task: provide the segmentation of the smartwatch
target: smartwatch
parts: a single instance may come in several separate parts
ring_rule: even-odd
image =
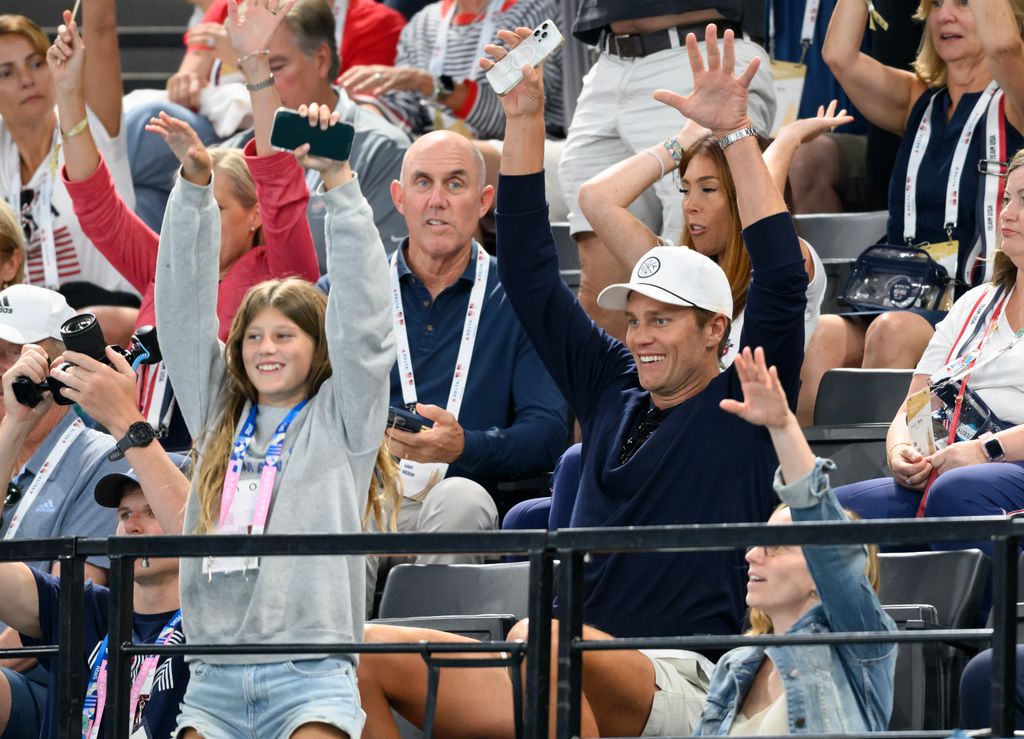
[[[984,452],[987,457],[989,462],[1001,462],[1005,460],[1005,452],[1002,445],[997,436],[993,436],[982,442],[982,447]]]
[[[107,457],[109,461],[115,461],[123,458],[127,450],[134,447],[144,447],[152,443],[155,437],[155,433],[152,427],[146,421],[140,421],[134,423],[129,427],[125,436],[116,443],[115,449],[110,452]]]
[[[435,78],[434,91],[434,99],[439,101],[443,97],[447,97],[451,95],[455,92],[455,82],[452,76],[442,74]]]

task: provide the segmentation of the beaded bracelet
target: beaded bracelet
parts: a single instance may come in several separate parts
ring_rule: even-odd
[[[236,66],[240,68],[242,64],[252,58],[259,56],[269,56],[269,49],[255,51],[238,58],[236,61]]]
[[[681,161],[683,154],[683,149],[677,138],[673,137],[665,139],[662,145],[669,153],[672,158],[677,164]]]

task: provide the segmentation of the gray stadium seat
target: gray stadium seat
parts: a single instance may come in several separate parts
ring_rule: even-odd
[[[868,245],[875,243],[885,234],[888,212],[883,210],[862,213],[820,214],[803,214],[794,217],[799,233],[815,250],[823,261],[832,260],[855,260]]]
[[[990,563],[987,556],[978,549],[951,551],[933,551],[883,554],[879,556],[881,587],[880,600],[902,628],[973,628],[976,624],[980,602],[988,579]],[[940,644],[914,645],[901,645],[898,659],[895,704],[890,730],[948,729],[955,725],[958,714],[957,699],[960,672],[970,655],[956,646]]]
[[[529,563],[500,563],[478,565],[427,565],[405,564],[394,567],[389,574],[381,602],[379,616],[383,619],[407,618],[421,616],[447,616],[489,614],[508,614],[518,619],[528,616],[529,590]]]
[[[558,248],[559,267],[562,278],[574,291],[579,287],[580,275],[580,267],[578,249],[575,241],[570,234],[569,224],[562,222],[551,223],[551,229]]]

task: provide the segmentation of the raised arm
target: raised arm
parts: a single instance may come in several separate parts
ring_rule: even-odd
[[[672,176],[679,166],[673,152],[678,156],[708,132],[701,126],[688,120],[677,136],[654,144],[629,158],[609,167],[582,185],[578,194],[581,209],[596,233],[611,249],[625,269],[631,270],[641,256],[658,243],[658,236],[629,210],[629,206],[647,190],[665,176]]]
[[[1007,121],[1019,131],[1024,129],[1024,75],[1020,74],[1024,66],[1024,41],[1021,36],[1020,25],[1009,0],[972,0],[969,6],[974,18],[977,33],[993,76],[1005,95]]]
[[[305,156],[309,145],[303,145],[295,153],[303,167],[319,170],[323,179],[323,190],[317,194],[326,204],[327,267],[332,287],[328,300],[326,332],[333,373],[328,382],[341,421],[342,441],[353,454],[376,453],[382,439],[386,421],[391,370],[395,356],[388,272],[384,251],[373,221],[373,214],[348,163]],[[326,128],[338,124],[340,116],[327,106],[314,104],[299,107],[300,114],[306,115],[311,124]]]
[[[695,34],[687,34],[686,44],[694,80],[693,92],[685,97],[667,90],[657,90],[654,94],[655,99],[676,109],[685,117],[693,120],[707,128],[719,139],[738,131],[753,127],[747,112],[748,87],[761,61],[756,56],[740,76],[734,76],[735,61],[733,31],[725,31],[721,52],[718,43],[716,26],[708,24],[705,35],[707,58],[706,69]],[[786,211],[785,203],[763,160],[756,136],[748,135],[725,147],[725,155],[730,171],[743,174],[735,178],[737,203],[741,223],[744,228],[769,216]]]
[[[35,578],[27,565],[19,562],[2,562],[0,566],[0,591],[5,595],[0,601],[0,619],[15,631],[34,638],[41,638],[39,618],[39,601]],[[4,648],[22,646],[11,641],[0,645]],[[5,641],[16,635],[5,631]]]
[[[55,84],[58,112],[63,140],[65,163],[69,179],[73,181],[85,180],[97,171],[100,155],[88,125],[81,124],[86,118],[85,68],[87,63],[85,46],[78,32],[77,23],[71,19],[71,12],[65,10],[53,44],[47,52],[47,62]],[[96,50],[89,57],[100,51]]]
[[[864,0],[837,0],[828,28],[822,49],[822,57],[856,107],[874,124],[897,135],[903,135],[914,102],[926,90],[926,85],[913,73],[884,65],[860,50],[865,28],[868,21],[868,8]]]
[[[816,116],[797,120],[781,128],[775,139],[763,154],[764,159],[778,191],[784,193],[793,158],[800,146],[813,140],[822,134],[853,121],[853,117],[847,114],[845,108],[836,113],[837,101],[832,99],[827,108],[820,105]]]
[[[228,17],[225,26],[231,44],[238,56],[238,61],[245,78],[253,108],[254,138],[258,155],[265,156],[275,152],[269,142],[275,112],[281,103],[273,79],[269,61],[269,46],[274,33],[294,4],[294,0],[289,0],[281,7],[271,10],[270,2],[277,6],[277,0],[227,0]]]
[[[121,72],[115,0],[89,0],[82,3],[83,24],[92,52],[85,61],[84,90],[86,103],[101,121],[107,132],[112,138],[119,135],[122,122],[122,100],[124,93]]]

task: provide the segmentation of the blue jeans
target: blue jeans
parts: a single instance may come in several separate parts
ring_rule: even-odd
[[[311,723],[323,723],[336,727],[353,739],[360,737],[365,716],[361,708],[353,664],[345,659],[331,658],[248,665],[214,664],[198,661],[190,662],[190,678],[178,719],[176,737],[190,726],[207,739],[287,739],[301,726]]]
[[[160,136],[146,131],[145,127],[151,119],[163,111],[188,123],[207,147],[219,141],[212,124],[207,118],[184,107],[170,102],[153,102],[142,104],[125,113],[125,127],[129,161],[136,194],[136,213],[155,233],[160,231],[167,199],[174,183],[174,176],[180,165],[179,161]]]
[[[580,465],[581,444],[575,444],[566,450],[556,464],[552,476],[552,496],[527,500],[514,505],[506,515],[501,527],[506,530],[546,529],[553,530],[569,527],[573,508],[578,491],[581,476]]]
[[[11,695],[11,709],[6,728],[0,735],[0,739],[36,739],[39,735],[42,727],[43,713],[46,709],[48,677],[44,668],[40,664],[22,674],[6,668],[0,668],[0,676],[8,682]]]
[[[970,730],[991,727],[990,718],[991,690],[991,672],[992,650],[988,649],[973,657],[963,671],[960,681],[960,712],[961,728]],[[1024,646],[1017,646],[1016,691],[1016,710],[1015,729],[1024,729]]]

